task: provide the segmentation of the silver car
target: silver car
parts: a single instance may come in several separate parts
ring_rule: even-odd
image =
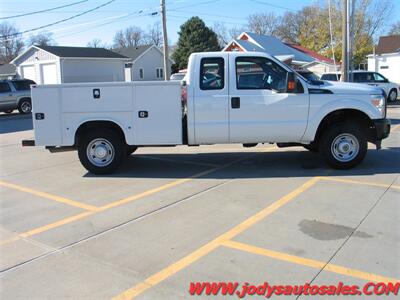
[[[26,79],[16,79],[14,80],[4,80],[0,81],[0,111],[2,112],[11,113],[14,109],[18,109],[21,114],[26,114],[30,113],[32,109],[31,98],[30,85],[35,83],[34,81]]]

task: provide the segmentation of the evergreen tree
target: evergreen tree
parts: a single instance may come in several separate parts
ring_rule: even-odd
[[[191,53],[195,52],[214,51],[219,51],[220,49],[217,36],[215,32],[211,29],[207,27],[203,21],[198,17],[192,17],[187,21],[180,27],[178,43],[176,48],[172,56],[178,69],[182,69],[187,67],[188,59]]]

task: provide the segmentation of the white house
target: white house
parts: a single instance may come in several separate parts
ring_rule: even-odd
[[[384,36],[380,37],[379,42],[375,50],[375,53],[367,56],[368,60],[368,71],[379,72],[384,76],[390,81],[395,83],[400,84],[400,35],[393,35],[391,36]]]
[[[249,32],[243,32],[235,39],[230,42],[222,51],[243,51],[247,52],[252,51],[256,51],[265,52],[275,57],[296,69],[297,68],[305,68],[320,76],[324,73],[336,71],[339,69],[339,64],[335,65],[332,60],[302,46],[294,44],[285,43],[273,36],[262,35]]]
[[[122,55],[130,58],[129,62],[125,63],[125,81],[135,81],[139,80],[148,81],[164,80],[163,71],[163,52],[157,47],[153,45],[144,45],[142,46],[138,46],[125,48],[113,49],[113,51]],[[170,58],[169,61],[169,65],[171,66],[173,62]]]
[[[11,62],[17,67],[17,72],[20,77],[30,79],[39,84],[74,83],[75,82],[96,82],[125,81],[124,70],[124,66],[127,58],[122,55],[113,52],[103,48],[72,47],[56,46],[41,46],[33,45]]]

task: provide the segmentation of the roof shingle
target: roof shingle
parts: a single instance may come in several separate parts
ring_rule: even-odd
[[[400,35],[392,35],[390,36],[383,36],[379,38],[379,42],[377,47],[376,50],[376,54],[394,53],[399,52],[400,52]]]
[[[57,46],[42,46],[34,45],[36,47],[53,54],[59,57],[68,58],[123,58],[127,58],[127,57],[109,50],[102,48],[77,47]]]

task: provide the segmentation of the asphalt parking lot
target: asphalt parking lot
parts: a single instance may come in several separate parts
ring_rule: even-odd
[[[344,284],[362,286],[368,282],[400,282],[400,105],[388,108],[388,115],[392,120],[392,132],[379,152],[371,145],[364,163],[353,170],[337,171],[327,168],[318,156],[299,147],[282,149],[269,145],[247,148],[237,145],[140,149],[130,157],[119,172],[111,176],[94,176],[86,172],[80,164],[75,152],[52,154],[41,148],[21,148],[20,140],[33,137],[30,117],[0,114],[0,185],[1,211],[0,244],[1,272],[0,295],[2,299],[178,299],[226,299],[228,296],[191,296],[189,292],[190,282],[235,282],[259,285],[265,282],[272,284]],[[306,299],[307,295],[280,297]],[[384,299],[398,298],[392,294]]]

